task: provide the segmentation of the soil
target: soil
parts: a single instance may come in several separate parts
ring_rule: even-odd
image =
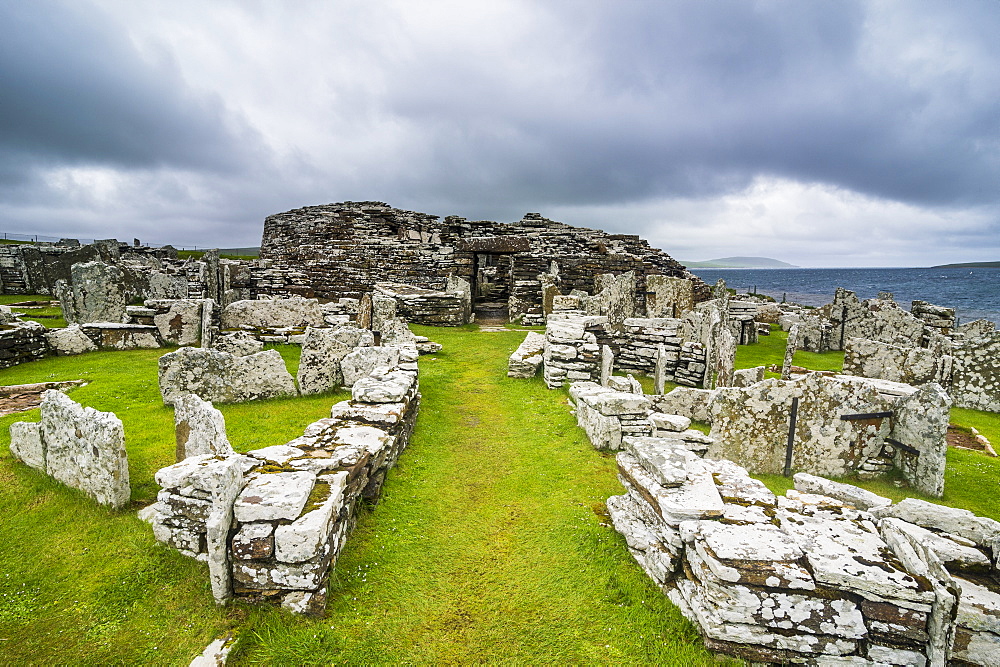
[[[997,456],[991,449],[987,450],[984,444],[977,440],[975,435],[966,430],[957,427],[953,425],[949,425],[946,437],[948,446],[957,448],[974,450],[983,452],[991,456]]]
[[[61,390],[86,385],[87,380],[72,380],[70,381],[40,383],[21,385],[0,386],[0,417],[37,408],[41,402],[43,392],[50,389]]]

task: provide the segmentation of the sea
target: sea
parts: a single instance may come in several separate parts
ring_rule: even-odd
[[[715,284],[719,278],[724,279],[728,287],[740,293],[756,292],[774,297],[778,301],[784,300],[812,306],[821,306],[831,302],[836,288],[841,287],[854,291],[861,300],[874,297],[880,292],[892,292],[897,303],[909,311],[912,300],[922,300],[937,305],[955,308],[960,325],[976,319],[988,319],[1000,325],[1000,268],[817,268],[771,269],[696,269],[690,270],[709,284]]]

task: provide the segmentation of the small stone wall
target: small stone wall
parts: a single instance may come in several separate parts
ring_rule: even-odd
[[[967,512],[909,500],[896,505],[854,487],[796,475],[796,489],[778,498],[734,462],[703,460],[673,439],[626,439],[618,456],[619,478],[627,493],[607,499],[611,519],[638,563],[703,634],[707,648],[755,662],[872,665],[945,665],[949,659],[975,664],[996,664],[1000,657],[1000,597],[996,583],[983,573],[996,574],[996,541],[1000,536],[1000,524]],[[818,487],[838,498],[802,491]]]
[[[416,371],[382,368],[354,383],[351,400],[334,405],[329,418],[319,420],[290,442],[220,459],[210,455],[191,458],[157,472],[156,480],[163,488],[148,515],[157,539],[192,556],[208,561],[216,600],[223,603],[232,594],[249,600],[278,603],[294,612],[321,615],[325,609],[327,579],[356,520],[359,502],[378,499],[385,476],[409,441],[420,403]]]
[[[399,283],[375,283],[375,293],[393,299],[396,304],[396,314],[406,321],[419,324],[442,326],[458,326],[472,321],[472,301],[468,283],[455,281],[438,290]]]
[[[16,422],[11,425],[11,453],[24,463],[71,487],[82,491],[100,503],[117,508],[126,505],[130,499],[129,473],[122,422],[113,414],[83,407],[59,391],[47,390],[43,394],[40,422]]]
[[[7,368],[23,363],[40,359],[47,355],[50,351],[50,345],[45,335],[46,330],[44,326],[34,321],[14,322],[0,325],[0,368]]]
[[[845,352],[844,373],[856,376],[906,382],[916,385],[935,382],[945,387],[958,407],[995,412],[1000,412],[1000,332],[987,328],[981,335],[965,335],[950,343],[944,340],[935,350],[916,347],[896,345],[861,339],[849,338]]]

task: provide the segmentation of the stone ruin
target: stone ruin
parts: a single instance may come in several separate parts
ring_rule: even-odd
[[[27,465],[48,475],[68,486],[82,491],[100,503],[116,508],[124,507],[130,500],[129,474],[122,422],[112,413],[82,407],[60,391],[46,390],[43,395],[40,422],[14,422],[10,429],[12,455]]]
[[[609,498],[606,504],[615,528],[624,536],[631,554],[647,574],[699,629],[709,649],[755,662],[836,665],[900,665],[997,664],[1000,655],[1000,588],[997,584],[997,548],[1000,523],[970,513],[909,498],[897,504],[855,487],[799,473],[795,477],[795,489],[778,498],[739,466],[727,460],[703,460],[675,438],[626,438],[616,460],[625,494]]]
[[[727,299],[719,298],[700,303],[681,318],[647,318],[623,317],[630,311],[617,309],[622,299],[607,299],[608,285],[625,286],[631,281],[627,276],[615,282],[611,276],[601,294],[598,312],[616,312],[614,316],[555,310],[548,316],[544,341],[530,334],[522,346],[511,355],[508,374],[515,377],[532,377],[541,367],[547,385],[554,389],[569,381],[597,381],[606,386],[609,376],[616,370],[653,376],[660,391],[667,380],[689,386],[720,386],[733,384],[736,341],[729,326]]]
[[[688,448],[712,459],[728,459],[739,463],[755,474],[789,474],[793,471],[836,477],[855,475],[869,480],[896,471],[916,490],[938,498],[943,494],[950,401],[937,384],[916,388],[907,385],[840,376],[810,374],[794,380],[762,380],[744,387],[721,387],[713,390],[679,387],[664,395],[644,395],[638,383],[618,389],[588,381],[577,381],[569,387],[579,423],[596,449],[615,451],[622,447],[623,438],[668,435],[686,440]],[[689,427],[692,420],[711,424],[709,436]],[[683,434],[676,436],[677,420],[681,420]]]
[[[473,311],[514,320],[528,313],[542,317],[543,285],[540,276],[553,274],[553,263],[558,264],[556,280],[564,291],[597,294],[602,288],[594,283],[597,275],[634,273],[637,305],[644,312],[648,293],[652,293],[657,317],[670,308],[667,301],[702,300],[709,296],[708,287],[669,256],[635,236],[573,227],[532,214],[513,224],[480,221],[474,222],[453,216],[445,218],[392,208],[381,202],[348,202],[297,209],[270,216],[265,220],[260,257],[273,270],[280,269],[303,273],[306,287],[294,293],[327,299],[358,298],[376,289],[376,283],[401,284],[418,290],[406,295],[412,300],[422,293],[430,317],[438,318],[449,308],[444,295],[453,291],[447,282],[450,277],[468,282]],[[690,289],[664,286],[662,277],[646,283],[650,274],[687,281]],[[451,318],[456,318],[460,304],[451,305]]]
[[[302,435],[285,444],[266,447],[240,455],[216,450],[187,458],[158,472],[155,478],[162,488],[156,503],[142,512],[151,523],[156,538],[185,554],[208,562],[213,594],[220,604],[232,597],[278,603],[296,613],[320,615],[325,611],[327,579],[354,525],[360,503],[377,501],[387,472],[409,442],[420,401],[416,368],[377,366],[353,382],[351,400],[334,404],[329,417],[309,425]],[[188,415],[183,423],[212,422],[210,405],[194,403],[196,416]],[[179,396],[174,405],[183,405],[191,399]],[[178,443],[182,421],[178,418]]]

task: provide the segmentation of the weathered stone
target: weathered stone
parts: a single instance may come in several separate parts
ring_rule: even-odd
[[[690,427],[692,419],[679,415],[654,412],[647,417],[652,423],[655,431],[672,432],[684,432]]]
[[[545,335],[538,332],[529,332],[519,346],[510,356],[508,362],[508,377],[529,378],[535,376],[542,364],[545,341]]]
[[[765,366],[759,366],[754,368],[735,370],[733,374],[733,381],[731,386],[738,387],[747,387],[763,380],[765,376]]]
[[[301,298],[284,298],[286,299],[244,300],[231,303],[222,311],[221,324],[223,329],[238,329],[242,327],[261,328],[286,327],[325,326],[324,316],[317,300]]]
[[[710,422],[709,404],[716,394],[713,390],[700,389],[687,387],[676,387],[668,393],[661,396],[650,397],[653,404],[653,408],[662,413],[681,415],[699,422]]]
[[[321,329],[308,327],[302,349],[297,377],[299,389],[302,394],[313,394],[338,389],[343,383],[343,374],[341,368],[341,362],[354,348],[343,342],[335,329]]]
[[[52,329],[45,332],[45,337],[54,352],[60,356],[74,355],[97,350],[97,345],[83,332],[78,324],[71,324],[65,328]]]
[[[346,354],[341,361],[341,369],[343,377],[343,386],[352,387],[358,379],[372,374],[377,368],[382,367],[395,368],[399,363],[400,355],[398,349],[390,347],[359,347]]]
[[[154,326],[108,322],[90,322],[81,325],[81,331],[91,339],[99,349],[110,350],[155,349],[162,347],[163,343],[158,329]]]
[[[264,350],[264,343],[248,332],[244,331],[233,331],[224,333],[215,338],[212,343],[212,348],[237,356],[248,356]]]
[[[41,424],[33,422],[15,422],[10,425],[10,450],[12,455],[30,467],[42,472],[46,472],[45,453],[45,447],[41,439]]]
[[[205,401],[193,394],[182,394],[173,401],[176,442],[176,460],[181,461],[190,456],[208,454],[226,456],[234,453],[227,437],[224,417],[209,401]]]
[[[816,374],[810,374],[798,380],[784,381],[769,379],[746,388],[720,388],[711,404],[712,437],[717,441],[707,456],[740,461],[751,472],[778,474],[783,473],[793,399],[798,401],[796,426],[793,443],[792,469],[823,476],[844,476],[881,452],[884,441],[889,432],[889,422],[885,418],[859,419],[840,419],[842,415],[876,414],[886,410],[887,402],[872,385],[860,383],[843,382]]]
[[[799,325],[793,325],[790,330],[786,342],[786,346],[781,373],[781,379],[786,380],[790,379],[792,362],[794,355],[797,350]]]
[[[917,525],[966,538],[979,545],[990,546],[1000,539],[1000,522],[984,517],[980,517],[967,510],[943,506],[914,498],[906,498],[898,503],[874,512],[880,517],[894,517]]]
[[[97,411],[90,407],[84,408],[62,393],[48,389],[44,394],[41,406],[40,439],[43,448],[46,473],[62,483],[85,492],[99,503],[117,507],[125,505],[130,499],[129,474],[122,422],[112,413]]]
[[[244,523],[233,537],[231,545],[233,557],[242,560],[270,558],[274,552],[274,525],[266,522],[259,523]]]
[[[360,403],[398,403],[406,399],[414,388],[416,381],[416,374],[407,371],[398,370],[387,373],[362,377],[357,380],[352,387],[352,399]]]
[[[179,394],[192,393],[203,399],[218,403],[230,403],[297,394],[294,381],[288,372],[278,350],[269,350],[242,357],[211,349],[185,347],[159,357],[159,384],[164,403],[171,404]]]
[[[869,510],[887,507],[892,503],[891,499],[882,497],[864,489],[851,485],[837,482],[805,473],[796,473],[793,477],[795,489],[804,493],[821,494],[840,500],[862,510]]]
[[[896,402],[891,437],[903,446],[895,448],[894,463],[903,473],[904,478],[916,489],[928,495],[939,497],[943,495],[947,450],[947,431],[950,419],[951,398],[938,383],[930,383],[922,386],[909,396],[903,397]],[[915,454],[908,450],[916,450]]]
[[[317,484],[325,484],[328,488],[326,498],[319,501],[318,507],[309,510],[289,524],[277,526],[274,535],[275,556],[280,562],[297,563],[308,561],[321,551],[322,544],[328,538],[332,523],[336,518],[343,504],[344,494],[348,476],[348,472],[339,472],[331,475],[325,475],[317,480]]]
[[[153,318],[153,322],[159,331],[161,337],[164,341],[178,345],[198,345],[202,343],[204,319],[203,310],[207,308],[210,312],[214,305],[210,300],[194,299],[179,299],[177,300],[146,300],[145,305],[157,311]]]
[[[663,487],[673,487],[683,485],[687,480],[687,466],[695,457],[690,451],[676,440],[667,438],[645,437],[623,437],[623,444],[627,454],[623,452],[618,455],[619,466],[628,468],[636,462]],[[635,458],[635,462],[628,459],[630,455]]]
[[[127,300],[123,273],[119,267],[96,261],[73,264],[71,271],[71,278],[68,284],[63,284],[60,289],[59,296],[65,320],[69,323],[109,322],[121,323],[124,319]]]
[[[294,520],[300,516],[313,487],[316,477],[312,472],[296,472],[260,473],[250,477],[249,481],[236,499],[233,508],[236,520],[242,523],[283,519]]]
[[[646,280],[646,311],[647,317],[680,317],[694,308],[694,301],[691,281],[685,279],[659,275],[647,275]]]

